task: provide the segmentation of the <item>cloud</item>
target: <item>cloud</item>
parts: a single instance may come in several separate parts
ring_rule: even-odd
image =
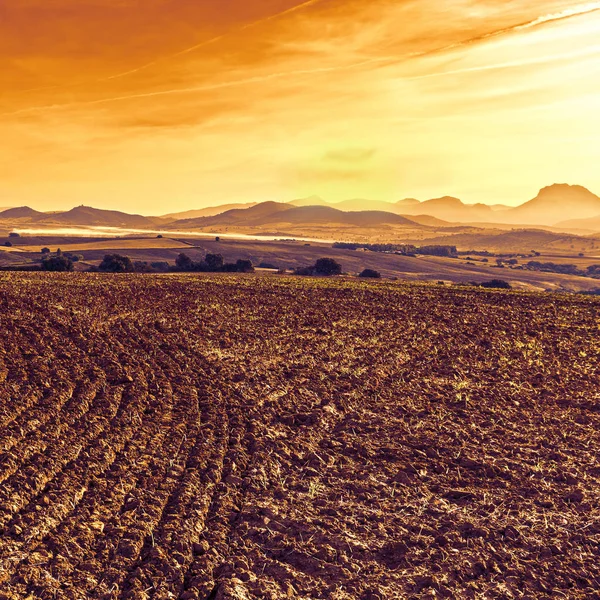
[[[334,150],[327,152],[324,156],[325,159],[335,162],[348,163],[361,163],[367,161],[373,157],[376,152],[376,148],[345,148],[347,149]]]

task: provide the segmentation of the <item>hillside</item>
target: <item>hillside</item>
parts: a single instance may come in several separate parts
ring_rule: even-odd
[[[171,229],[184,228],[226,227],[234,226],[243,227],[259,227],[276,224],[313,225],[350,225],[356,227],[369,227],[380,224],[407,225],[419,227],[417,224],[404,217],[395,214],[378,211],[345,212],[336,209],[331,206],[306,206],[292,207],[288,204],[265,202],[244,210],[234,209],[212,217],[177,221],[168,225]]]
[[[585,231],[590,232],[596,232],[600,233],[600,214],[594,217],[582,219],[571,219],[559,222],[556,226],[561,228]]]
[[[44,213],[34,210],[29,207],[25,206],[23,207],[17,207],[4,210],[0,213],[0,220],[27,219],[33,219],[38,218],[44,216]]]
[[[417,204],[397,204],[404,214],[409,215],[427,215],[455,223],[460,222],[493,220],[496,213],[490,206],[483,204],[467,205],[457,198],[448,196],[424,201]]]
[[[490,292],[445,287],[252,276],[110,276],[15,274],[0,274],[0,294],[8,310],[0,311],[0,410],[2,415],[3,479],[0,494],[1,593],[6,599],[49,598],[313,599],[560,598],[586,600],[597,596],[597,511],[600,504],[600,417],[597,400],[600,354],[597,331],[598,301],[576,296]]]
[[[34,218],[38,223],[43,222],[48,222],[79,226],[97,226],[131,228],[147,228],[156,226],[153,219],[139,215],[133,215],[119,211],[98,209],[81,205],[68,211],[52,214],[45,214]]]
[[[213,206],[200,209],[184,211],[185,212],[173,213],[163,215],[159,218],[170,221],[173,221],[206,217],[214,216],[233,209],[243,209],[255,206],[258,203],[251,202],[249,203],[243,203],[225,204],[217,206]]]
[[[532,250],[557,250],[562,249],[574,252],[587,252],[594,248],[600,248],[600,235],[597,239],[570,234],[531,229],[523,230],[499,231],[479,231],[475,233],[460,233],[429,238],[427,243],[434,244],[446,244],[455,245],[460,250],[485,250],[493,252],[528,252]]]

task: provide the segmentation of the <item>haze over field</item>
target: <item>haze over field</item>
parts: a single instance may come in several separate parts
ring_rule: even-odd
[[[4,0],[0,17],[0,136],[0,204],[6,207],[28,205],[37,210],[67,210],[81,203],[149,216],[192,210],[222,204],[293,200],[316,194],[333,202],[356,198],[395,202],[407,197],[423,199],[453,196],[467,203],[517,205],[535,197],[540,186],[564,181],[600,191],[599,151],[600,123],[596,115],[600,97],[600,2],[499,0],[404,3],[385,0],[276,0],[185,3],[165,0],[112,2]],[[482,220],[487,209],[481,208],[473,220]]]

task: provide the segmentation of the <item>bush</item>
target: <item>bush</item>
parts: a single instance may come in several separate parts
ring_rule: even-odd
[[[117,254],[110,254],[105,256],[99,267],[100,272],[122,273],[129,273],[134,272],[134,267],[129,257]]]
[[[150,263],[151,268],[156,272],[168,272],[170,267],[168,262],[164,261],[157,261]]]
[[[15,232],[10,232],[9,235],[10,238],[19,238],[21,237],[19,233]]]
[[[73,262],[68,258],[64,256],[57,256],[53,257],[47,258],[42,261],[42,270],[52,272],[72,272],[74,268]]]
[[[7,240],[4,244],[5,247],[11,247],[14,245],[11,242]]]
[[[359,277],[364,278],[381,278],[381,274],[377,271],[372,269],[365,268],[359,275]]]
[[[430,245],[428,246],[423,246],[418,248],[418,253],[422,255],[426,255],[444,257],[457,257],[457,250],[456,246],[434,245]]]
[[[494,279],[489,281],[483,282],[478,285],[485,288],[508,289],[512,289],[512,286],[507,281],[499,279]]]
[[[340,275],[342,272],[342,265],[332,258],[321,258],[316,261],[314,268],[314,273],[318,275],[327,276]]]
[[[45,247],[41,249],[41,254],[43,255],[50,254],[50,249],[46,247]]]
[[[262,262],[257,266],[260,268],[266,269],[270,269],[277,270],[278,268],[277,266],[267,262]]]
[[[254,272],[254,268],[251,261],[249,260],[241,259],[237,259],[236,264],[237,272],[244,273],[249,273]]]

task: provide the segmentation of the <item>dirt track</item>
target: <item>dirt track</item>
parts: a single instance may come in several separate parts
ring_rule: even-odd
[[[4,274],[0,284],[0,599],[171,598],[319,598],[368,600],[398,598],[600,598],[600,303],[587,298],[478,291],[427,286],[230,276],[131,276]]]

